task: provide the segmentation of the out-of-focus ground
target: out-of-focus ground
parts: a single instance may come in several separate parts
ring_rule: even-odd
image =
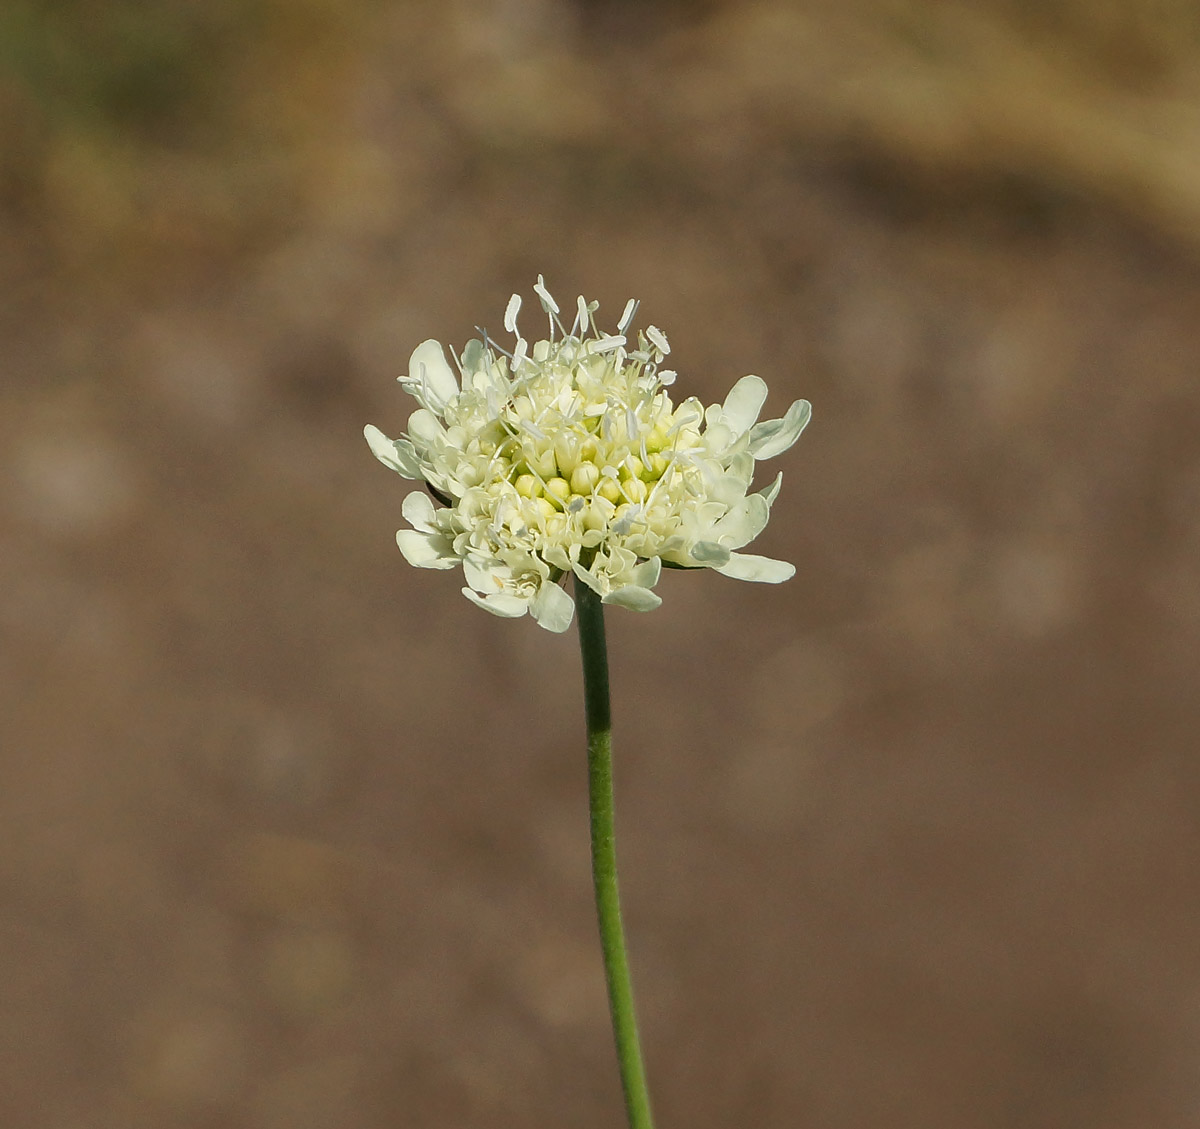
[[[985,3],[464,0],[447,3],[5,1],[0,28],[0,1124],[18,1129],[354,1129],[619,1125],[621,1116],[589,893],[580,688],[574,638],[484,616],[446,575],[409,569],[391,543],[406,486],[372,460],[360,435],[367,420],[396,435],[411,406],[393,380],[426,336],[461,344],[543,273],[561,300],[586,292],[613,321],[629,295],[671,336],[679,392],[714,401],[747,370],[768,379],[771,415],[802,394],[815,404],[760,550],[795,561],[798,577],[777,589],[671,572],[659,612],[609,616],[617,719],[619,848],[648,1062],[662,1127],[777,1129],[1189,1129],[1200,1122],[1200,36],[1191,0]]]

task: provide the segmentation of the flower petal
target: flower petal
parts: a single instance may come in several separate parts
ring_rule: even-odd
[[[463,559],[464,577],[469,587],[479,592],[490,595],[500,591],[503,586],[503,580],[512,577],[512,569],[499,560],[482,556],[476,553],[470,553]]]
[[[398,547],[408,562],[415,567],[439,569],[447,569],[455,567],[459,562],[450,540],[442,535],[423,532],[415,530],[399,530],[396,535]]]
[[[807,401],[802,399],[794,402],[782,419],[766,421],[755,425],[750,432],[750,450],[756,459],[764,459],[776,456],[790,448],[796,441],[811,417],[811,404]]]
[[[750,554],[731,553],[728,562],[715,570],[721,574],[736,579],[754,582],[771,583],[779,583],[790,579],[795,573],[795,567],[790,563],[762,556]]]
[[[435,509],[427,493],[419,490],[407,495],[402,504],[402,513],[405,519],[417,530],[431,534],[441,533],[434,523]]]
[[[745,497],[712,527],[710,534],[719,544],[728,549],[738,549],[754,540],[766,525],[769,518],[769,505],[761,494],[753,494]]]
[[[662,562],[659,557],[652,557],[639,564],[629,571],[628,575],[632,584],[638,587],[648,589],[653,588],[661,576]]]
[[[481,596],[468,587],[462,587],[462,593],[475,604],[495,615],[505,618],[518,618],[526,613],[529,609],[529,602],[507,593],[498,593],[486,596]]]
[[[422,477],[420,463],[412,444],[407,440],[393,440],[384,435],[376,426],[368,424],[364,429],[364,435],[372,452],[381,463],[408,479],[418,479]]]
[[[728,509],[735,507],[745,495],[750,483],[750,477],[745,477],[736,473],[727,473],[718,478],[708,491],[708,497],[713,501],[718,502]],[[748,456],[752,465],[754,459]]]
[[[779,472],[773,482],[768,486],[758,492],[767,502],[768,508],[772,505],[778,494],[781,487],[783,472]]]
[[[704,434],[706,443],[712,452],[724,452],[733,445],[741,437],[722,416],[717,416],[706,423]]]
[[[487,365],[487,353],[484,343],[478,339],[470,339],[466,344],[461,355],[462,370],[464,374],[476,374],[486,369]]]
[[[691,547],[690,553],[691,559],[703,566],[710,567],[722,567],[729,559],[731,554],[727,548],[710,541],[699,541]]]
[[[735,435],[739,436],[749,430],[756,422],[767,395],[767,385],[759,376],[747,375],[737,381],[726,397],[722,409],[723,420],[733,429]]]
[[[420,443],[422,447],[428,448],[440,440],[445,438],[445,431],[436,415],[431,411],[425,408],[420,408],[412,413],[408,421],[408,429],[409,435]]]
[[[589,571],[578,563],[573,563],[572,569],[575,576],[581,580],[593,591],[602,596],[604,595],[604,587],[601,581],[594,573]]]
[[[441,417],[448,403],[459,394],[458,381],[453,370],[447,361],[442,345],[437,340],[429,339],[417,346],[410,358],[407,384],[420,403]]]
[[[548,630],[559,633],[567,630],[572,622],[574,611],[574,600],[557,584],[546,582],[541,585],[537,594],[530,603],[530,612],[541,626]]]
[[[622,606],[635,611],[650,611],[661,605],[663,599],[648,589],[633,585],[626,585],[615,590],[608,595],[602,598],[602,603]]]
[[[546,563],[565,573],[572,571],[572,561],[566,549],[562,545],[550,544],[543,549],[541,554]]]

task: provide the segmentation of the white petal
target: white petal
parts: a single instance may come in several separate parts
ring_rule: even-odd
[[[720,477],[708,490],[708,496],[711,501],[719,503],[728,509],[732,509],[745,497],[747,489],[750,484],[750,478],[736,473],[728,473]]]
[[[766,525],[769,517],[769,507],[764,497],[758,494],[752,494],[744,498],[728,513],[715,524],[711,531],[718,543],[729,549],[738,549],[754,540]]]
[[[455,567],[459,562],[453,551],[452,543],[445,536],[412,530],[399,530],[396,535],[398,547],[408,562],[415,567],[439,569],[447,569]]]
[[[546,582],[541,585],[537,594],[530,604],[530,612],[541,626],[551,631],[560,633],[567,630],[572,621],[574,612],[574,600],[557,584]]]
[[[650,611],[661,605],[663,599],[648,589],[632,585],[627,585],[615,590],[607,596],[602,598],[602,603],[622,606],[635,611]]]
[[[796,441],[811,417],[811,404],[805,400],[796,400],[783,418],[764,422],[754,426],[750,434],[750,450],[756,459],[764,459],[776,456],[789,449]]]
[[[781,485],[783,473],[779,472],[774,480],[769,486],[758,492],[767,502],[768,507],[771,506],[778,495]]]
[[[690,555],[692,560],[701,566],[716,567],[723,566],[729,559],[731,554],[728,549],[713,542],[701,541],[691,547]]]
[[[445,436],[445,431],[440,422],[433,412],[425,408],[419,408],[409,417],[408,426],[409,435],[420,442],[423,447],[430,447]]]
[[[661,576],[662,566],[661,558],[652,557],[631,569],[629,575],[632,584],[638,587],[648,589],[653,588]]]
[[[446,359],[442,345],[431,338],[417,346],[410,357],[409,370],[409,380],[422,394],[417,398],[436,415],[442,415],[447,404],[459,394],[458,382],[453,370]]]
[[[564,547],[558,544],[552,543],[547,545],[541,550],[541,554],[546,563],[564,572],[570,572],[572,568],[572,562]]]
[[[493,595],[481,596],[468,587],[464,587],[462,591],[465,596],[477,605],[495,615],[506,618],[517,618],[524,615],[529,609],[528,601],[506,593],[498,593]]]
[[[748,374],[737,381],[726,397],[722,409],[724,422],[728,424],[738,436],[749,430],[756,422],[767,395],[767,385],[760,377]]]
[[[512,576],[512,570],[501,561],[471,553],[463,560],[464,574],[468,586],[484,594],[495,594],[502,589],[502,579]]]
[[[486,369],[487,353],[483,342],[478,339],[471,339],[465,344],[461,358],[463,374],[478,374]]]
[[[594,574],[585,569],[582,565],[575,563],[572,567],[574,575],[583,582],[596,593],[602,596],[604,595],[604,589],[598,577]]]
[[[418,479],[422,477],[420,462],[412,445],[408,440],[391,440],[373,425],[368,424],[364,429],[364,435],[374,456],[386,466],[408,479]]]
[[[718,418],[713,422],[709,423],[704,430],[705,438],[710,449],[714,452],[723,452],[733,445],[740,436],[723,418]]]
[[[788,580],[795,574],[795,567],[790,563],[762,556],[748,554],[732,553],[727,564],[715,569],[721,574],[736,579],[755,582],[778,583]]]
[[[427,493],[423,491],[414,491],[406,496],[402,504],[402,513],[405,519],[416,529],[426,533],[436,534],[440,532],[434,523],[435,508]]]
[[[511,297],[505,311],[504,320],[504,327],[507,332],[516,333],[517,329],[516,319],[522,303],[522,300],[519,294],[514,293]]]

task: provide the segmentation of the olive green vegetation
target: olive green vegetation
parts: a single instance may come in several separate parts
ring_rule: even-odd
[[[1200,246],[1200,178],[1194,171],[1193,109],[1200,101],[1195,64],[1200,48],[1200,6],[1192,0],[986,0],[967,6],[938,0],[819,0],[799,7],[786,0],[662,0],[651,7],[631,0],[559,0],[565,12],[561,46],[592,68],[575,101],[589,145],[609,146],[599,177],[642,174],[655,145],[631,151],[604,118],[624,79],[605,59],[654,58],[662,32],[674,34],[684,57],[694,49],[731,105],[766,106],[780,136],[813,149],[851,147],[878,161],[890,191],[913,179],[920,195],[935,186],[1027,185],[1050,200],[1098,198],[1176,239]],[[381,68],[381,50],[416,93],[473,63],[464,12],[486,22],[495,6],[480,0],[438,5],[322,0],[3,0],[0,14],[0,213],[53,230],[60,255],[74,260],[139,247],[170,248],[193,232],[188,249],[259,246],[301,210],[307,184],[340,165],[327,151],[352,144],[357,126],[341,112],[358,76]],[[471,154],[495,151],[497,114],[450,81],[437,111]],[[523,149],[521,162],[542,159],[555,169],[574,167],[553,141]],[[557,71],[534,66],[509,91],[556,89]],[[535,125],[555,115],[536,99]],[[596,190],[596,161],[579,191]],[[500,99],[509,122],[520,101]]]
[[[100,5],[79,0],[11,0],[0,8],[0,68],[16,80],[16,89],[50,126],[88,125],[101,129],[130,130],[152,136],[165,129],[179,128],[187,118],[217,99],[222,76],[237,45],[259,20],[257,4],[147,4],[118,0]]]
[[[175,0],[153,5],[134,0],[5,0],[0,9],[0,215],[28,234],[32,245],[61,265],[103,270],[110,281],[139,277],[147,267],[145,255],[194,261],[196,252],[218,255],[254,245],[290,222],[302,184],[303,145],[328,135],[355,51],[353,33],[370,4],[337,5],[325,0]]]

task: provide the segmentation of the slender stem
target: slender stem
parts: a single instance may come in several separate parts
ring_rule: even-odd
[[[654,1129],[641,1053],[619,903],[614,832],[614,809],[611,740],[611,713],[607,653],[601,598],[576,577],[574,587],[583,667],[588,748],[589,800],[593,879],[602,950],[620,1075],[630,1129]]]

